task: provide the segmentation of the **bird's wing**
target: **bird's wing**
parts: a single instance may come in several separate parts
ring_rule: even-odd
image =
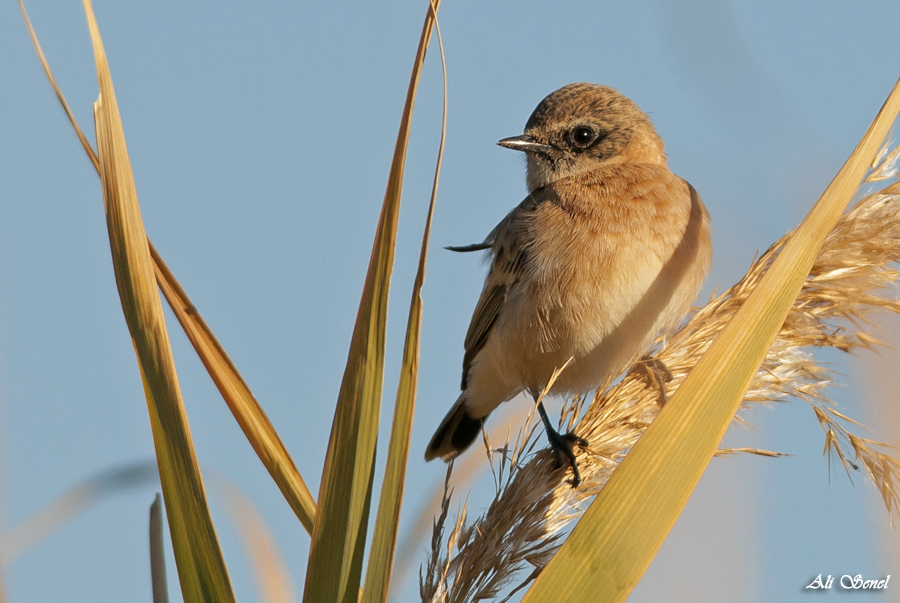
[[[461,388],[465,390],[469,371],[475,358],[484,346],[492,328],[505,305],[509,291],[514,284],[519,281],[527,267],[527,229],[529,218],[539,202],[539,196],[531,193],[523,202],[509,213],[491,232],[482,245],[490,249],[492,257],[491,267],[487,276],[483,290],[474,312],[464,343],[465,350]]]

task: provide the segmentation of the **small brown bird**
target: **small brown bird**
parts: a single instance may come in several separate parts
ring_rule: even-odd
[[[597,386],[605,377],[622,372],[647,351],[658,333],[675,326],[685,317],[711,264],[710,218],[695,188],[668,170],[663,142],[647,116],[631,100],[609,87],[575,82],[552,93],[539,104],[526,123],[524,135],[500,140],[499,145],[526,153],[528,196],[494,228],[483,243],[450,249],[457,251],[490,250],[491,267],[467,333],[460,395],[429,443],[425,458],[452,460],[476,439],[486,418],[498,405],[525,390],[535,397],[558,367],[573,359],[552,387],[552,394],[582,394]],[[551,428],[543,408],[539,408],[552,445],[568,457],[573,468],[573,486],[580,481],[570,443],[587,444],[572,433],[562,437]]]

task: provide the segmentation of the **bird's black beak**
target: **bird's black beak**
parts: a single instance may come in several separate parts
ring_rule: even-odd
[[[553,147],[545,144],[539,143],[531,136],[523,134],[523,135],[501,139],[497,144],[506,148],[526,152],[531,152],[545,154],[549,154]]]

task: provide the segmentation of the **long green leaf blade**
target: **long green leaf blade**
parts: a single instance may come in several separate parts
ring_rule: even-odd
[[[373,477],[384,362],[384,346],[389,283],[392,269],[400,200],[411,119],[421,68],[431,34],[433,19],[429,10],[420,38],[394,152],[385,195],[350,347],[347,364],[338,398],[318,499],[318,504],[303,599],[308,603],[358,602]]]
[[[147,240],[150,250],[159,287],[172,310],[216,386],[251,445],[308,533],[312,534],[316,504],[297,467],[268,417],[222,346],[217,339],[151,242]]]
[[[315,502],[296,466],[267,416],[225,351],[159,253],[148,239],[152,258],[160,288],[191,343],[249,441],[306,530],[311,535],[315,512]],[[35,49],[49,82],[90,160],[99,174],[100,166],[97,156],[77,122],[49,66],[22,0],[17,0]]]
[[[442,61],[444,89],[442,130],[431,197],[425,224],[418,266],[411,300],[387,460],[362,598],[362,603],[383,603],[387,601],[395,551],[415,404],[418,374],[420,337],[423,306],[421,292],[424,282],[430,231],[435,206],[446,132],[447,98],[446,66],[443,57],[443,48],[436,16],[436,3],[430,13],[435,21]]]
[[[164,498],[183,595],[186,602],[213,601],[227,603],[235,600],[210,515],[184,409],[140,211],[123,129],[105,53],[90,0],[83,0],[93,44],[100,91],[99,99],[94,106],[94,113],[100,171],[115,277],[126,321],[135,349],[147,399]]]

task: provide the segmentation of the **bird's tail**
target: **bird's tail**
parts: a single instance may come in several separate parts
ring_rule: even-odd
[[[426,450],[425,457],[427,462],[439,457],[445,461],[449,461],[455,458],[471,445],[480,432],[487,415],[479,418],[472,417],[466,408],[464,394],[461,394],[457,401],[443,420],[433,436]]]

